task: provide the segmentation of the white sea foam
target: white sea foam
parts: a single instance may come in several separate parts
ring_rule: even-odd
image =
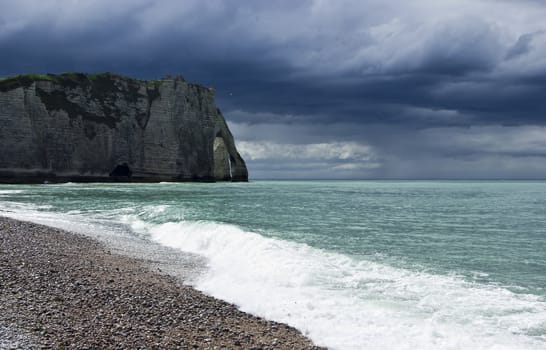
[[[319,344],[337,349],[546,349],[546,302],[538,296],[515,294],[503,288],[467,282],[457,277],[422,273],[354,259],[340,254],[323,251],[304,245],[265,237],[230,225],[207,222],[174,222],[157,225],[146,224],[136,219],[132,223],[140,230],[148,230],[153,239],[163,244],[186,251],[203,255],[208,259],[209,269],[197,282],[196,287],[214,296],[239,305],[242,310],[295,326]]]
[[[80,233],[92,236],[96,236],[105,234],[104,229],[97,229],[98,224],[97,220],[90,220],[78,210],[70,211],[64,214],[46,211],[52,208],[50,205],[38,205],[27,203],[5,202],[0,202],[0,214],[4,216],[19,220],[27,221],[52,227]]]
[[[8,195],[19,194],[25,192],[22,190],[0,190],[0,196]]]
[[[185,221],[156,224],[150,222],[170,209],[168,206],[149,206],[139,210],[118,210],[103,214],[105,218],[128,225],[141,237],[150,237],[161,244],[202,255],[208,259],[209,269],[195,282],[197,288],[211,295],[236,304],[244,311],[293,325],[320,345],[338,349],[546,349],[546,301],[537,295],[515,294],[503,288],[468,282],[454,276],[438,275],[391,267],[313,248],[306,245],[269,238],[243,230],[237,226],[208,222],[195,222]],[[81,232],[100,232],[96,218],[89,220],[75,212],[70,214],[52,213],[32,204],[2,203],[2,215]]]

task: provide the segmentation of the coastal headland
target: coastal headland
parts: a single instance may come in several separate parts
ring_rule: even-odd
[[[187,82],[180,76],[164,78],[160,80],[140,80],[112,73],[91,74],[79,73],[64,73],[43,75],[31,74],[0,79],[0,171],[0,183],[87,182],[238,181],[248,181],[248,173],[245,162],[236,149],[233,137],[223,116],[215,103],[215,89]]]

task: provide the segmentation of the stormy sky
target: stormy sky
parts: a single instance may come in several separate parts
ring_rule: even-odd
[[[109,71],[146,79],[157,79],[169,74],[182,74],[187,80],[216,88],[217,103],[225,115],[236,138],[238,148],[248,164],[251,178],[546,178],[546,2],[539,0],[392,0],[326,1],[318,0],[284,1],[146,0],[86,1],[0,0],[0,76],[28,73],[54,73],[70,71],[99,72]]]

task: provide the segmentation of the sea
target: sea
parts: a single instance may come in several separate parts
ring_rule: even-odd
[[[54,226],[86,234],[107,236],[110,242],[130,242],[154,249],[159,246],[199,256],[204,264],[187,283],[212,296],[235,304],[243,311],[291,325],[320,345],[335,349],[546,349],[546,182],[536,181],[252,181],[248,183],[206,183],[0,185],[0,215]]]

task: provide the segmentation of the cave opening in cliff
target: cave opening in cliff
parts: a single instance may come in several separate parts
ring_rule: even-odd
[[[132,174],[132,172],[129,167],[127,163],[123,163],[116,166],[115,168],[110,174],[111,177],[130,177]]]

